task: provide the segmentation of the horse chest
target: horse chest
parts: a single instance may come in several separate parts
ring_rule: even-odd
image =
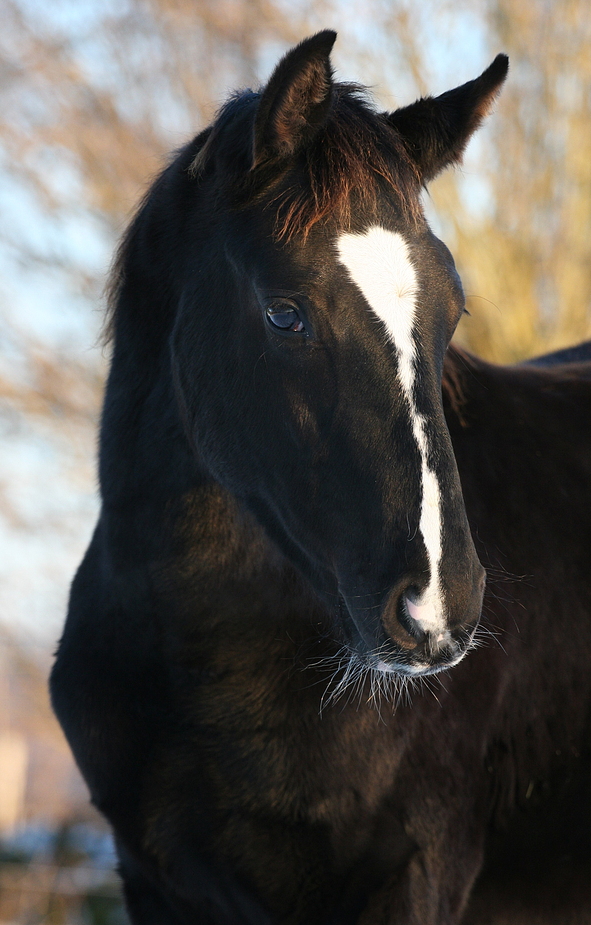
[[[289,675],[285,687],[278,686],[271,671],[267,683],[238,684],[233,690],[202,692],[199,711],[206,719],[203,725],[203,747],[195,749],[207,765],[207,775],[217,795],[220,807],[245,811],[252,814],[342,830],[372,818],[387,795],[391,793],[404,748],[405,734],[384,724],[371,706],[355,704],[320,712],[318,691],[307,689],[299,676],[295,681],[296,690],[290,690]]]
[[[352,909],[356,898],[371,883],[379,883],[406,861],[416,847],[403,827],[403,808],[396,794],[397,770],[404,753],[403,738],[394,734],[371,710],[347,709],[320,716],[295,697],[289,710],[276,704],[275,723],[268,717],[266,725],[248,728],[244,713],[215,730],[216,747],[208,753],[207,772],[213,795],[216,858],[222,865],[229,864],[278,915],[294,914],[294,921],[312,921],[312,911],[335,902],[338,892],[350,889]]]

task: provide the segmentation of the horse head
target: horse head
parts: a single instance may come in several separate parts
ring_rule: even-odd
[[[330,607],[351,649],[366,666],[403,675],[429,674],[458,663],[468,649],[481,612],[484,574],[473,546],[454,457],[442,409],[441,382],[444,353],[464,308],[462,287],[451,254],[430,230],[421,206],[421,188],[446,166],[458,162],[469,138],[487,113],[507,73],[507,59],[500,55],[480,77],[438,97],[425,98],[392,113],[374,112],[359,88],[334,81],[329,55],[336,35],[326,30],[302,43],[284,57],[261,92],[233,96],[205,134],[191,168],[195,193],[187,226],[185,272],[172,341],[174,379],[190,438],[203,468],[253,513],[268,535]]]

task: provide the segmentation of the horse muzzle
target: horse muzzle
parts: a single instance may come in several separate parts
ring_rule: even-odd
[[[408,588],[391,592],[381,606],[362,608],[355,606],[355,598],[342,595],[354,628],[350,634],[349,644],[368,666],[386,673],[407,676],[421,676],[433,674],[456,666],[471,648],[480,618],[484,586],[484,570],[480,569],[472,587],[463,590],[452,605],[438,608],[433,602],[423,602],[418,595]]]

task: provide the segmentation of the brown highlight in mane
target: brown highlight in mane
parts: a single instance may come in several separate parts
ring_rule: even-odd
[[[421,213],[419,198],[421,183],[418,169],[398,133],[381,114],[371,108],[365,88],[349,83],[338,83],[334,85],[331,109],[325,124],[311,143],[290,159],[275,158],[246,168],[250,141],[243,120],[241,124],[240,151],[232,150],[231,126],[232,116],[242,106],[252,106],[258,98],[249,92],[230,100],[219,112],[206,144],[198,153],[190,168],[193,176],[203,178],[222,148],[226,147],[234,162],[234,172],[228,172],[225,178],[237,208],[247,207],[258,201],[276,210],[275,237],[277,241],[288,241],[299,235],[305,239],[314,224],[333,216],[346,228],[350,227],[352,201],[366,211],[375,211],[380,193],[394,195],[406,219],[415,221]]]
[[[367,103],[364,88],[349,84],[339,84],[335,86],[333,107],[323,130],[305,153],[305,185],[288,187],[271,200],[277,211],[275,233],[278,240],[289,240],[298,235],[306,237],[315,224],[329,217],[335,217],[346,230],[350,227],[352,202],[360,206],[363,211],[375,212],[380,192],[394,193],[406,219],[415,221],[420,214],[419,196],[420,182],[418,171],[397,133],[382,116],[374,112]]]

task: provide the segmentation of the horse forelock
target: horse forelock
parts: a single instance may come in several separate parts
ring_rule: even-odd
[[[272,158],[250,170],[252,128],[259,96],[249,91],[233,96],[220,111],[206,143],[198,153],[191,167],[193,174],[204,180],[215,163],[218,173],[217,181],[229,192],[231,205],[239,209],[259,202],[274,212],[274,237],[279,241],[307,235],[313,226],[324,219],[334,217],[345,230],[351,226],[353,203],[365,213],[375,214],[381,195],[393,196],[406,220],[415,221],[420,214],[419,194],[420,180],[416,167],[401,138],[385,117],[371,108],[365,89],[355,84],[336,83],[333,88],[332,105],[325,124],[315,138],[291,159]]]

